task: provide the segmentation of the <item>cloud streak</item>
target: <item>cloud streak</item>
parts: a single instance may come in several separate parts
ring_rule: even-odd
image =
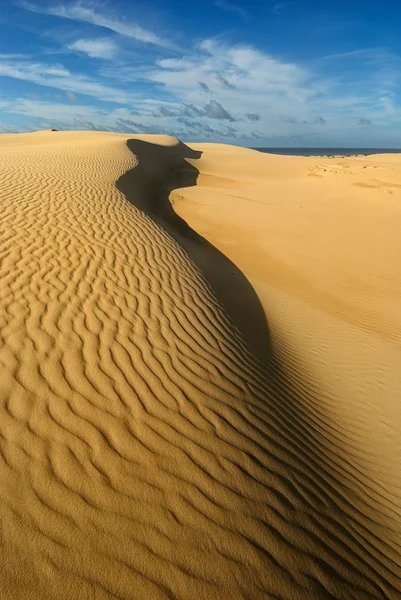
[[[72,51],[83,53],[93,58],[110,59],[114,58],[117,53],[118,49],[117,45],[111,40],[99,38],[101,39],[80,39],[67,45],[67,48]]]
[[[30,104],[31,116],[21,98],[7,104],[3,112],[39,119],[48,118],[52,107],[60,111],[60,116],[52,115],[53,122],[68,127],[85,127],[124,130],[190,132],[193,138],[222,140],[239,139],[289,140],[298,134],[311,142],[345,135],[350,139],[359,133],[361,138],[379,131],[379,127],[401,122],[401,113],[398,101],[399,58],[379,49],[352,50],[348,53],[332,55],[306,63],[281,59],[249,44],[229,42],[232,33],[189,44],[186,51],[172,53],[170,44],[155,33],[114,15],[94,2],[40,3],[24,5],[26,9],[51,16],[37,18],[38,22],[56,24],[45,40],[51,39],[52,48],[44,45],[42,29],[37,35],[38,50],[35,58],[20,54],[0,54],[0,75],[9,79],[4,88],[11,98],[13,79],[41,86],[39,90],[26,85],[26,93],[55,99],[53,103]],[[65,64],[51,63],[50,54],[52,50],[64,56]],[[220,9],[235,13],[239,6],[220,0]],[[8,123],[3,120],[0,125],[7,127]]]
[[[248,13],[242,8],[231,2],[227,0],[215,0],[215,5],[219,8],[227,12],[235,13],[236,14],[240,17],[245,20],[248,19]]]
[[[200,87],[202,91],[208,94],[212,94],[212,93],[208,85],[205,83],[201,81],[199,81],[197,82]]]
[[[26,81],[38,85],[54,88],[68,92],[83,94],[97,98],[104,101],[110,101],[125,104],[128,99],[127,93],[93,80],[86,75],[74,74],[60,65],[50,65],[42,63],[28,61],[0,60],[0,76]]]
[[[21,1],[18,5],[27,10],[34,12],[86,23],[112,31],[122,36],[134,39],[140,42],[168,48],[172,48],[173,44],[153,32],[143,28],[137,24],[121,20],[99,12],[81,2],[72,2],[55,4],[47,7],[29,2],[25,1]]]
[[[237,89],[235,85],[229,81],[219,73],[216,73],[216,76],[219,82],[222,83],[225,88],[228,89],[234,90]]]

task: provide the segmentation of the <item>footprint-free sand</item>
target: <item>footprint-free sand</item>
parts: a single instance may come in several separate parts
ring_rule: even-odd
[[[274,156],[228,145],[184,144],[169,136],[135,136],[109,133],[49,131],[0,137],[0,600],[252,600],[395,599],[401,596],[401,155],[336,158]]]

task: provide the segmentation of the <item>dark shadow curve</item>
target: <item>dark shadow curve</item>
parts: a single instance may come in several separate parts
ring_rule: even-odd
[[[241,270],[222,253],[194,230],[175,212],[169,197],[172,190],[196,185],[199,170],[186,160],[200,159],[202,153],[193,150],[182,142],[174,146],[163,146],[137,139],[129,139],[127,144],[132,153],[137,157],[138,165],[126,173],[117,181],[117,187],[134,206],[142,211],[156,222],[172,237],[176,240],[203,274],[215,295],[232,321],[240,332],[252,353],[264,363],[270,361],[272,350],[268,326],[261,303],[253,288]]]

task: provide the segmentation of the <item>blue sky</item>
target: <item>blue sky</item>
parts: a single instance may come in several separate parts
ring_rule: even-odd
[[[170,133],[185,141],[215,141],[250,146],[306,146],[401,147],[401,13],[398,0],[337,0],[331,3],[314,0],[265,1],[249,0],[119,0],[91,1],[0,0],[0,132],[29,131],[48,128],[67,129],[96,129],[135,133]]]

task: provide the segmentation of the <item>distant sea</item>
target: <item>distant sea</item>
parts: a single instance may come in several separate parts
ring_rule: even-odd
[[[267,148],[252,148],[264,153],[278,154],[281,155],[304,156],[348,156],[363,155],[395,153],[401,153],[401,149],[366,148],[286,148]]]

